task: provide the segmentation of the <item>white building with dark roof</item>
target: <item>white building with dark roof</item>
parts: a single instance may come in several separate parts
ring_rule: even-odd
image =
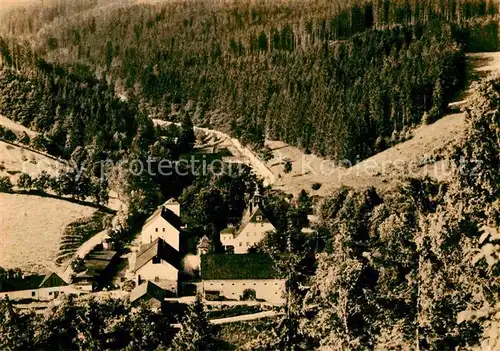
[[[67,284],[59,275],[54,272],[50,272],[45,275],[36,275],[24,276],[19,278],[13,279],[2,286],[0,286],[0,299],[7,296],[12,300],[30,300],[47,301],[55,299],[61,294],[79,294],[82,292]]]
[[[203,296],[213,295],[230,300],[243,300],[247,296],[253,296],[257,299],[277,303],[281,303],[284,301],[285,279],[281,278],[274,267],[274,263],[269,255],[263,254],[256,254],[236,255],[221,254],[217,255],[205,255],[201,256],[201,275],[202,281],[199,285]]]
[[[250,248],[254,246],[263,240],[267,232],[275,230],[275,226],[271,222],[263,207],[261,197],[257,190],[254,196],[244,214],[241,225],[237,228],[231,226],[220,232],[220,239],[222,244],[227,252],[232,252],[236,254],[246,254]]]
[[[134,272],[136,276],[137,285],[141,285],[144,281],[149,281],[153,282],[173,295],[177,294],[179,270],[181,261],[179,251],[161,238],[158,238],[150,244],[142,245],[140,250],[137,254],[135,262]]]
[[[180,217],[180,205],[176,200],[170,199],[158,208],[146,221],[142,229],[141,234],[142,244],[150,244],[158,238],[162,239],[177,250],[179,250],[179,242],[181,227],[182,227]]]

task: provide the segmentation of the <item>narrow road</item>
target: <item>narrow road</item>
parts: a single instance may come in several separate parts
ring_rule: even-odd
[[[279,313],[275,311],[266,311],[264,312],[260,312],[252,314],[249,314],[231,317],[217,319],[213,319],[209,321],[211,324],[215,325],[231,323],[248,321],[277,316],[284,313]],[[180,328],[181,324],[179,323],[173,325],[174,328]]]
[[[242,145],[239,140],[233,138],[227,134],[219,131],[202,127],[193,126],[194,131],[199,131],[216,136],[218,138],[228,140],[232,145],[241,155],[245,160],[248,165],[264,180],[264,185],[271,185],[275,183],[276,179],[275,175],[269,168],[251,149],[247,147]],[[174,124],[180,126],[180,123],[171,122],[157,119],[151,119],[155,125],[166,126],[164,125]]]

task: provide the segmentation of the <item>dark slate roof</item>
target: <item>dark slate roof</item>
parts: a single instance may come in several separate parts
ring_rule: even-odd
[[[160,238],[158,238],[150,244],[142,245],[140,250],[137,256],[134,271],[135,272],[146,264],[150,261],[156,256],[167,262],[177,269],[179,270],[181,261],[179,252],[177,250]]]
[[[270,256],[265,254],[228,254],[224,255],[205,255],[201,256],[201,278],[204,280],[219,280],[256,279],[274,279],[279,277],[277,272],[274,267],[274,263]]]
[[[101,272],[105,270],[110,264],[113,258],[116,256],[117,252],[115,251],[102,250],[100,251],[95,251],[90,253],[85,257],[84,262],[86,271],[91,272],[95,275],[97,275]]]
[[[220,233],[223,234],[234,234],[236,232],[236,228],[234,227],[227,227],[227,228],[221,231]]]
[[[153,298],[159,301],[163,301],[166,295],[165,291],[160,287],[152,282],[148,281],[138,286],[131,291],[130,296],[130,302],[134,302],[143,297],[149,298]]]
[[[24,278],[12,279],[1,284],[0,285],[0,292],[16,291],[27,290],[34,290],[39,288],[43,288],[64,286],[68,284],[54,272],[50,272],[45,275],[35,275],[25,276]]]
[[[254,210],[250,215],[250,217],[247,222],[247,223],[252,222],[258,222],[256,218],[258,215],[262,216],[262,221],[260,222],[269,222],[268,216],[266,215],[260,206],[257,206]]]
[[[182,223],[180,217],[175,214],[174,212],[167,208],[162,205],[162,206],[158,207],[152,215],[145,221],[144,226],[148,223],[159,214],[161,214],[161,217],[164,219],[179,231],[181,231]],[[166,205],[170,200],[165,203]]]
[[[30,276],[25,276],[24,278],[12,279],[9,280],[0,284],[0,292],[17,291],[24,290],[37,289],[43,280],[45,276],[43,275],[32,275]]]

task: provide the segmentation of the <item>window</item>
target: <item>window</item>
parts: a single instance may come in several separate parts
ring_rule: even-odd
[[[232,287],[233,286],[236,284],[232,283]]]
[[[155,228],[155,232],[158,232],[158,228]]]
[[[266,284],[268,283],[264,283],[264,286],[268,285]]]
[[[161,259],[157,256],[155,256],[154,258],[153,256],[152,263],[155,264],[159,264],[161,263]]]
[[[242,242],[239,242],[239,246],[241,247],[242,246]]]
[[[165,232],[165,228],[163,228],[163,232]]]
[[[34,297],[36,293],[35,291],[32,291],[31,296]]]
[[[256,217],[256,220],[259,222],[261,222],[263,218],[262,219],[262,215],[261,217],[260,215]]]
[[[52,292],[49,292],[49,296],[53,295],[52,294]]]

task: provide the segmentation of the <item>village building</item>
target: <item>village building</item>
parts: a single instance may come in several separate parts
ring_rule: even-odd
[[[178,284],[180,265],[180,253],[168,243],[161,238],[158,238],[150,244],[142,245],[140,250],[136,256],[134,272],[136,276],[137,285],[141,285],[144,281],[149,281],[153,282],[170,293],[170,295],[176,295],[178,290]]]
[[[278,303],[282,303],[285,286],[285,279],[280,278],[274,267],[274,263],[269,255],[263,254],[229,255],[224,254],[219,255],[205,255],[201,256],[201,282],[199,286],[202,294],[205,298],[214,296],[226,299],[235,300],[241,300],[252,298]]]
[[[132,290],[130,294],[129,299],[132,305],[136,306],[142,303],[146,303],[151,307],[155,309],[159,309],[162,305],[166,296],[166,291],[154,283],[147,281],[138,286]]]
[[[182,256],[180,252],[181,247],[180,236],[182,228],[180,216],[180,205],[175,199],[170,199],[163,204],[148,218],[143,226],[140,237],[141,243],[140,248],[132,255],[129,263],[132,268],[131,272],[138,286],[147,281],[153,282],[166,291],[167,295],[171,296],[175,296],[178,292],[179,271],[181,270]]]
[[[265,237],[267,232],[275,230],[275,226],[269,221],[270,216],[266,214],[265,210],[262,203],[262,198],[257,189],[255,194],[244,214],[241,224],[238,229],[233,226],[229,226],[229,227],[220,232],[220,240],[226,252],[237,254],[246,254],[251,247],[253,247],[262,241]]]
[[[0,298],[4,298],[8,296],[10,300],[25,300],[50,301],[62,294],[80,294],[80,291],[69,285],[57,274],[55,272],[51,272],[44,275],[37,275],[23,276],[9,281],[0,287]]]
[[[175,199],[170,199],[162,205],[148,218],[143,226],[141,233],[142,245],[153,243],[158,238],[162,239],[167,243],[178,251],[180,248],[180,243],[179,243],[181,227],[180,212],[180,205]]]
[[[113,276],[114,271],[118,258],[117,252],[108,250],[94,250],[85,257],[83,270],[75,275],[72,279],[73,285],[77,288],[84,291],[94,291],[104,286]]]

